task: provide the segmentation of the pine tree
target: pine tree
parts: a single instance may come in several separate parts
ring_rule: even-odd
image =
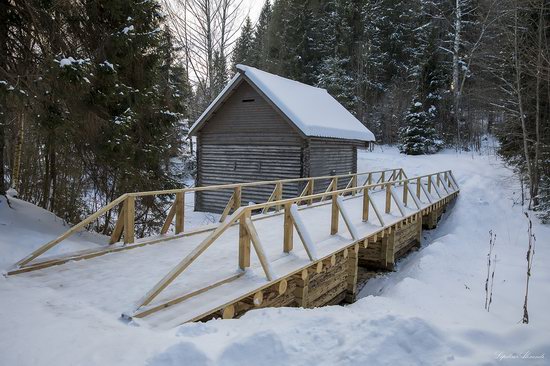
[[[234,67],[238,64],[243,64],[251,66],[255,64],[255,57],[253,49],[254,38],[253,33],[253,29],[251,21],[249,17],[247,17],[241,30],[241,33],[239,37],[236,42],[232,57],[232,62]]]

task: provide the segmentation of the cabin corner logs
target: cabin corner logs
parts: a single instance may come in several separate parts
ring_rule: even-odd
[[[452,203],[459,192],[455,192],[443,200],[435,203],[395,224],[365,238],[358,240],[351,245],[331,255],[314,262],[306,268],[283,278],[276,282],[197,319],[194,321],[205,321],[215,318],[231,319],[242,315],[250,310],[271,307],[294,307],[311,308],[349,303],[353,303],[356,299],[360,280],[358,274],[359,270],[374,271],[393,271],[397,261],[405,256],[411,251],[420,248],[422,231],[426,229],[430,230],[435,228],[448,205]]]

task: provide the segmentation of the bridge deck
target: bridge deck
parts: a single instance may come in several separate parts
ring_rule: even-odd
[[[152,326],[171,327],[185,322],[199,319],[232,303],[295,273],[312,264],[296,232],[294,236],[294,249],[289,253],[283,253],[283,237],[284,215],[279,214],[253,215],[252,220],[260,238],[275,278],[268,282],[257,257],[252,249],[250,267],[244,273],[239,269],[237,259],[239,255],[239,223],[230,227],[148,306],[161,304],[174,298],[209,286],[233,275],[243,274],[238,278],[192,297],[138,320]],[[79,298],[86,305],[117,316],[124,313],[131,316],[141,297],[150,289],[183,258],[190,253],[211,233],[211,230],[121,252],[112,253],[81,261],[73,261],[57,266],[18,275],[15,280],[26,281],[39,281],[41,285],[49,286],[62,296]],[[404,221],[409,217],[430,211],[437,205],[454,197],[458,190],[449,188],[449,192],[440,197],[432,190],[430,203],[425,195],[420,198],[420,210],[410,198],[403,217],[394,203],[389,213],[383,213],[387,197],[384,190],[371,191],[373,200],[379,209],[385,225],[381,226],[371,205],[368,222],[362,222],[363,194],[344,197],[344,206],[359,236],[363,240]],[[317,261],[356,244],[359,240],[352,238],[340,214],[340,231],[334,235],[330,235],[331,207],[330,201],[309,206],[299,206],[300,214],[315,246]],[[403,190],[396,189],[397,198],[402,201]],[[412,183],[409,190],[414,191],[416,187]]]

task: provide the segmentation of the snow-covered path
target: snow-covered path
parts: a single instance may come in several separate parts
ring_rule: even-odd
[[[313,309],[264,309],[249,312],[239,320],[216,320],[201,324],[188,324],[174,329],[161,331],[127,325],[65,291],[39,285],[31,279],[22,278],[17,281],[0,278],[0,365],[158,365],[257,364],[282,365],[341,364],[345,365],[478,364],[546,364],[548,360],[532,358],[546,353],[550,358],[550,280],[550,228],[535,224],[537,247],[531,281],[529,304],[531,324],[520,324],[525,283],[527,236],[527,222],[519,205],[519,187],[513,176],[494,156],[458,155],[450,152],[427,157],[408,157],[400,155],[392,148],[360,155],[359,171],[402,166],[410,176],[452,168],[462,189],[455,206],[435,231],[427,232],[422,250],[411,255],[398,265],[397,271],[371,281],[362,291],[363,298],[350,306]],[[490,229],[498,236],[495,250],[497,261],[492,305],[489,313],[484,309],[486,264]],[[8,247],[19,230],[13,225],[0,225],[0,255],[4,264],[19,258]],[[531,358],[519,359],[512,354],[529,352]],[[45,229],[39,226],[36,235]]]

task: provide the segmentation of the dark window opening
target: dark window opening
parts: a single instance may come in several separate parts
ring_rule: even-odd
[[[243,99],[242,102],[244,103],[253,102],[256,100],[252,98],[248,98],[250,99]]]

